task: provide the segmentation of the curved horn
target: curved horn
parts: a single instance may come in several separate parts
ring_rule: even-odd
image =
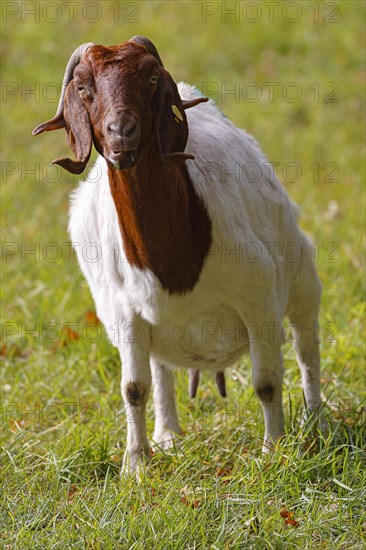
[[[73,52],[67,64],[63,79],[60,98],[55,116],[50,120],[37,126],[32,133],[33,135],[37,135],[45,131],[52,130],[64,127],[63,113],[64,105],[64,98],[66,89],[73,76],[74,69],[79,63],[82,57],[90,47],[95,45],[94,43],[90,42],[81,45]]]
[[[145,37],[140,35],[136,35],[129,40],[129,42],[131,42],[144,46],[151,55],[153,55],[158,62],[161,67],[164,67],[156,47],[155,46],[149,39]]]
[[[81,44],[74,52],[73,52],[67,64],[65,71],[61,89],[61,94],[56,114],[56,117],[63,113],[64,97],[66,89],[69,83],[73,77],[73,72],[76,66],[79,64],[82,57],[87,51],[90,47],[96,45],[92,42]]]
[[[195,106],[203,102],[205,102],[209,101],[209,98],[205,97],[200,97],[190,100],[186,100],[182,99],[182,103],[184,110]]]
[[[129,42],[133,42],[137,44],[142,45],[147,49],[147,51],[155,57],[161,67],[165,68],[164,67],[157,49],[153,43],[149,39],[145,37],[140,35],[136,35],[129,40]],[[207,102],[209,99],[205,97],[202,97],[191,100],[182,100],[183,107],[185,110],[189,108],[193,107],[203,102]]]

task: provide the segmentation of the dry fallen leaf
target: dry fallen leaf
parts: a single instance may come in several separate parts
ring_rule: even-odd
[[[63,340],[67,343],[74,342],[80,339],[80,334],[75,331],[74,331],[68,327],[65,327],[64,330],[65,339]]]
[[[288,519],[285,519],[285,524],[295,526],[293,527],[297,527],[300,524],[295,520],[290,518],[286,518]]]
[[[227,468],[219,467],[215,470],[215,474],[222,479],[220,479],[221,483],[222,483],[226,485],[231,481],[228,479],[227,479],[231,474],[231,469]]]
[[[86,311],[85,318],[86,322],[90,324],[94,324],[98,325],[100,324],[100,320],[99,319],[94,311],[88,311],[87,313]]]
[[[199,500],[192,500],[188,499],[185,495],[181,498],[181,502],[186,506],[193,508],[198,508],[200,505],[201,504]]]
[[[77,492],[77,486],[74,484],[72,484],[69,489],[67,497],[68,502],[72,501],[74,497]]]
[[[26,358],[32,353],[32,349],[30,348],[21,348],[12,343],[8,344],[1,342],[0,345],[0,356],[2,357],[15,358]]]
[[[56,341],[54,343],[52,347],[52,348],[54,352],[58,350],[59,349],[64,348],[68,346],[68,344],[75,342],[80,339],[80,334],[68,327],[63,327],[62,332],[60,338]]]
[[[26,423],[24,419],[18,420],[10,419],[10,423],[9,421],[10,426],[10,430],[15,433],[18,431],[25,429],[26,425]]]
[[[294,513],[289,511],[285,509],[284,509],[280,511],[281,518],[282,517],[285,521],[283,522],[287,525],[290,525],[296,527],[300,524],[294,519]]]

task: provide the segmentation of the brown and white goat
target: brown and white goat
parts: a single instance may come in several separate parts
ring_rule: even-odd
[[[138,472],[143,455],[149,455],[149,445],[146,433],[145,410],[153,378],[156,419],[154,441],[165,448],[181,430],[176,411],[172,368],[191,368],[191,393],[195,393],[198,379],[197,370],[208,369],[216,373],[221,393],[225,393],[222,371],[249,351],[251,356],[253,385],[262,403],[265,423],[264,450],[268,449],[284,432],[282,401],[282,320],[287,314],[294,328],[295,349],[301,369],[307,406],[312,411],[321,405],[319,378],[319,348],[316,331],[321,289],[312,258],[311,245],[297,225],[295,208],[254,139],[225,118],[212,101],[204,104],[195,89],[185,84],[176,85],[164,67],[155,46],[146,38],[135,37],[119,46],[107,47],[85,44],[75,51],[66,68],[58,111],[53,119],[38,126],[33,134],[65,127],[68,142],[77,160],[64,158],[53,161],[72,173],[81,173],[89,160],[92,144],[101,155],[89,175],[73,194],[70,218],[70,234],[76,248],[81,268],[89,284],[100,317],[112,341],[119,349],[122,362],[121,388],[128,419],[128,436],[125,469]],[[98,247],[99,257],[89,262],[83,251],[91,243]]]

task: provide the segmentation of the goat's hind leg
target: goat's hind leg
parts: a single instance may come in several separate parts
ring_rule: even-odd
[[[321,412],[320,371],[320,356],[318,330],[318,318],[321,295],[321,285],[311,259],[306,257],[307,262],[304,263],[292,289],[289,309],[288,314],[292,327],[293,339],[293,344],[302,375],[302,380],[307,409],[306,416],[317,411]],[[322,418],[321,423],[322,432],[326,432],[328,428],[326,423]]]
[[[254,388],[261,402],[264,416],[265,430],[262,451],[268,453],[285,432],[282,399],[283,364],[281,350],[282,337],[281,324],[274,297],[262,298],[243,319],[247,327],[250,344],[250,353],[252,365],[252,380]]]
[[[151,358],[151,365],[153,385],[153,391],[155,414],[155,427],[153,440],[157,445],[163,449],[167,449],[172,446],[175,438],[182,433],[177,414],[174,391],[174,374],[168,367]]]
[[[265,430],[263,445],[263,452],[269,452],[284,433],[284,421],[282,399],[282,384],[283,372],[282,357],[279,340],[279,337],[275,337],[278,342],[260,341],[252,341],[250,347],[250,352],[252,364],[252,378],[254,388],[261,402],[264,416]],[[263,325],[258,325],[263,333],[269,330],[269,326]],[[257,335],[253,332],[253,339]],[[249,329],[249,336],[251,336]]]

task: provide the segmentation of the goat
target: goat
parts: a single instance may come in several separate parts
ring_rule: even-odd
[[[236,127],[219,111],[214,102],[200,96],[195,88],[183,83],[177,86],[164,67],[156,48],[148,38],[138,36],[120,45],[107,47],[87,43],[76,49],[66,67],[58,109],[54,118],[38,126],[33,135],[65,127],[67,141],[77,159],[62,158],[52,161],[70,172],[80,174],[89,160],[93,143],[100,155],[89,176],[73,193],[69,226],[72,241],[80,244],[77,253],[81,269],[89,284],[97,311],[111,340],[119,349],[122,365],[121,391],[127,414],[127,448],[123,465],[124,471],[140,473],[144,457],[151,454],[146,432],[145,409],[153,380],[155,415],[154,442],[166,449],[176,436],[182,433],[176,411],[172,368],[191,368],[190,393],[195,395],[199,370],[208,369],[216,373],[220,392],[225,395],[223,371],[248,351],[251,357],[253,386],[262,404],[265,426],[263,450],[268,451],[284,433],[282,398],[283,363],[281,353],[283,317],[287,314],[294,329],[294,346],[301,370],[307,408],[311,411],[321,408],[319,343],[315,335],[321,294],[321,286],[314,266],[311,243],[297,226],[297,211],[254,138]],[[102,253],[97,262],[88,262],[80,250],[89,243],[96,243]]]

